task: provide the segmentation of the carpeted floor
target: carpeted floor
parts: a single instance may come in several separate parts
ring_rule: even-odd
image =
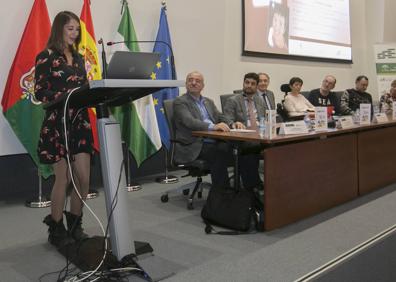
[[[143,187],[140,191],[128,193],[129,214],[134,240],[149,242],[154,249],[154,254],[140,256],[138,262],[154,280],[160,280],[176,282],[211,281],[237,282],[242,281],[293,281],[387,228],[395,224],[396,204],[396,184],[378,191],[310,218],[270,232],[234,236],[206,235],[200,216],[203,200],[197,201],[194,210],[186,210],[186,197],[180,194],[170,196],[168,204],[160,201],[161,192],[192,180],[184,177],[178,184],[157,184],[151,178],[139,180]],[[41,222],[44,216],[49,213],[49,208],[39,209],[26,208],[23,204],[25,199],[0,201],[0,219],[1,225],[0,240],[0,281],[37,281],[45,273],[60,271],[66,264],[65,259],[47,241],[46,227]],[[87,201],[102,221],[107,217],[102,190],[99,198]],[[84,221],[85,230],[91,235],[101,235],[99,227],[92,217],[86,211]],[[41,281],[56,281],[58,273],[42,277]],[[139,277],[131,277],[128,281],[144,281]]]

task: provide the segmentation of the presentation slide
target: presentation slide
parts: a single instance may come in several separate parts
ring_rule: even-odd
[[[261,55],[276,54],[329,59],[348,61],[352,60],[351,48],[350,25],[349,0],[243,0],[244,8],[244,54],[249,55]]]

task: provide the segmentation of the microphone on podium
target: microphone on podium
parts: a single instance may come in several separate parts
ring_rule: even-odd
[[[106,43],[107,46],[111,46],[119,44],[134,43],[160,43],[166,45],[170,52],[170,60],[172,75],[172,79],[175,79],[176,77],[175,70],[175,66],[174,59],[173,50],[170,44],[164,41],[154,40],[129,40],[125,41],[110,41]]]
[[[102,56],[102,79],[106,79],[107,77],[107,64],[106,55],[105,51],[104,42],[102,38],[101,37],[98,41],[98,45],[99,43],[102,47],[101,58]]]

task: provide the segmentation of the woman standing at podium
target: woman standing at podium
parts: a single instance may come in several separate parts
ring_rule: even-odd
[[[41,163],[53,165],[55,180],[51,194],[51,214],[45,217],[44,223],[48,225],[49,242],[59,248],[67,244],[87,238],[81,226],[82,212],[82,202],[73,188],[70,197],[70,212],[65,211],[68,230],[63,225],[63,212],[65,205],[67,189],[71,181],[66,155],[69,154],[75,182],[81,196],[85,200],[89,188],[90,166],[90,159],[93,152],[93,138],[90,124],[87,109],[77,109],[69,108],[67,114],[67,130],[69,153],[66,149],[64,137],[63,118],[63,108],[52,110],[47,110],[41,129],[38,147],[38,155]],[[86,73],[82,56],[77,51],[78,45],[81,39],[79,18],[73,13],[66,10],[57,14],[54,20],[46,49],[39,53],[36,58],[35,75],[35,97],[43,103],[49,102],[61,95],[67,95],[71,90],[87,83]]]

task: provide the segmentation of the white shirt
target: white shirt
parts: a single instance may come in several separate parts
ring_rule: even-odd
[[[298,96],[291,95],[293,94],[289,94],[285,97],[284,106],[288,113],[290,117],[295,116],[300,116],[305,114],[308,110],[313,111],[315,110],[314,106],[301,94],[296,95]]]

